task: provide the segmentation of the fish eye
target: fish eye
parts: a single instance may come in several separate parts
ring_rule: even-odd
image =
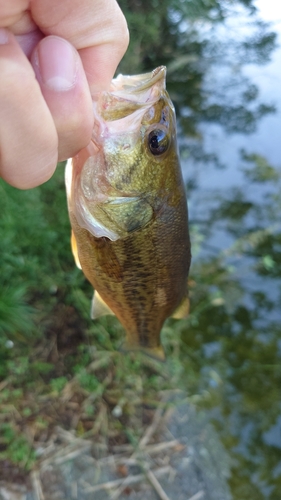
[[[151,152],[154,156],[160,155],[167,151],[168,148],[170,144],[170,140],[168,134],[164,129],[160,128],[156,128],[151,131],[148,136],[148,145]]]

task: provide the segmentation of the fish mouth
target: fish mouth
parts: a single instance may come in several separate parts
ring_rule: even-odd
[[[120,98],[123,93],[127,96],[128,94],[135,93],[140,93],[150,89],[157,84],[165,90],[166,66],[159,66],[151,72],[132,76],[128,76],[120,74],[114,79],[112,80],[111,91],[114,95],[118,94]]]
[[[120,74],[116,78],[112,80],[111,88],[109,92],[105,91],[93,96],[94,114],[96,121],[109,123],[120,120],[130,116],[142,109],[142,113],[157,102],[161,94],[165,92],[166,84],[166,66],[161,66],[150,72],[133,76],[129,76]]]

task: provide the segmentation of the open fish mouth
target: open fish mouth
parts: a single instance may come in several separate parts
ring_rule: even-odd
[[[159,208],[159,203],[153,202],[158,208],[154,210],[148,200],[151,198],[155,181],[155,172],[165,159],[165,154],[174,138],[174,109],[165,87],[166,68],[161,66],[150,72],[133,76],[120,75],[112,81],[112,91],[103,91],[94,96],[94,124],[91,142],[84,152],[80,152],[74,160],[75,168],[68,166],[66,170],[66,183],[68,192],[72,200],[72,209],[80,226],[86,229],[95,237],[106,237],[113,241],[126,236],[130,232],[135,231],[149,223]],[[143,164],[150,177],[148,183],[146,176],[141,174]],[[163,167],[160,166],[159,174],[161,179]],[[113,203],[112,198],[119,201]]]
[[[132,76],[119,74],[112,82],[110,92],[101,92],[98,96],[93,96],[94,102],[94,115],[99,117],[108,122],[119,120],[124,118],[134,113],[140,109],[144,110],[156,103],[161,92],[165,91],[166,86],[165,82],[166,78],[166,66],[161,66],[149,73]]]
[[[111,88],[111,92],[115,94],[121,95],[121,93],[127,94],[132,92],[135,93],[140,93],[148,89],[151,89],[152,86],[158,83],[163,84],[163,88],[165,88],[166,66],[160,66],[155,69],[151,72],[145,74],[141,74],[132,76],[119,74],[116,78],[112,80]],[[137,98],[137,96],[134,97]]]

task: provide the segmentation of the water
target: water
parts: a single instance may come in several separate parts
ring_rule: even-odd
[[[184,176],[189,187],[189,200],[194,256],[191,274],[197,285],[191,293],[194,306],[189,328],[183,328],[182,336],[186,344],[186,374],[187,386],[190,373],[198,375],[196,389],[202,396],[201,406],[208,408],[223,441],[231,456],[233,465],[230,483],[234,499],[281,499],[281,493],[281,257],[280,192],[281,152],[280,141],[281,119],[281,2],[260,0],[255,3],[259,11],[258,18],[271,24],[265,28],[277,34],[276,47],[271,51],[267,60],[254,57],[250,64],[247,57],[243,62],[230,46],[233,38],[244,39],[251,36],[255,27],[250,18],[240,6],[227,22],[214,28],[203,24],[205,32],[212,31],[212,36],[222,42],[222,60],[215,55],[205,71],[203,84],[209,100],[231,108],[239,104],[241,87],[251,88],[256,98],[246,104],[252,110],[262,103],[274,106],[275,111],[256,119],[253,128],[241,113],[241,130],[234,130],[230,108],[229,120],[208,122],[204,114],[198,122],[199,138],[185,138],[181,140],[181,149],[190,152],[183,164]],[[192,152],[195,145],[201,150],[201,156]],[[267,178],[269,171],[277,175],[271,180]],[[202,273],[202,261],[205,265]]]

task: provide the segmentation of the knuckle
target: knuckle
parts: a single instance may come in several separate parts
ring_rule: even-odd
[[[120,10],[120,14],[121,14],[118,26],[117,40],[119,45],[120,51],[123,55],[126,51],[128,47],[129,43],[129,32],[127,22],[122,12]]]
[[[108,5],[106,19],[105,17],[103,26],[104,38],[104,42],[111,43],[109,44],[114,45],[114,50],[118,55],[122,56],[127,49],[129,42],[129,32],[127,22],[125,17],[116,0],[111,0],[110,5]]]

